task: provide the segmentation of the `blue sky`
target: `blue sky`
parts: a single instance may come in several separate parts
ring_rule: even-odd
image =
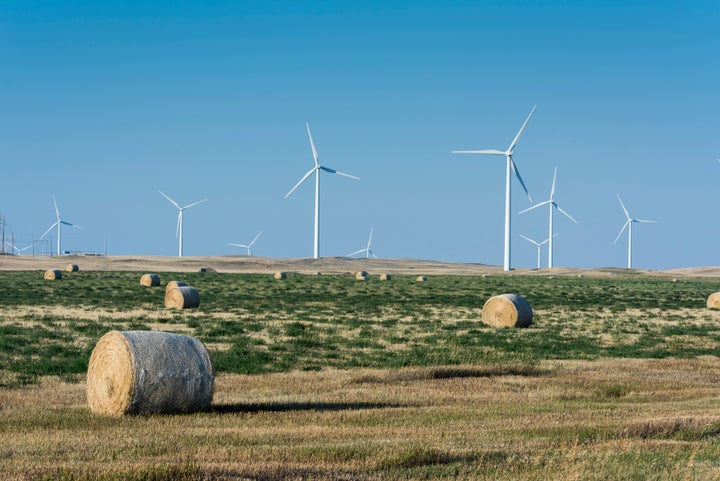
[[[364,247],[370,228],[374,226],[373,250],[380,256],[503,264],[504,161],[501,157],[452,155],[450,150],[506,148],[535,103],[538,107],[515,151],[515,160],[535,202],[548,198],[554,166],[558,166],[557,202],[580,222],[556,218],[555,265],[569,267],[625,266],[627,238],[612,244],[625,219],[616,197],[619,193],[633,216],[660,221],[634,229],[634,266],[653,269],[719,264],[720,150],[720,5],[716,0],[600,2],[449,1],[379,2],[193,1],[175,2],[6,0],[0,4],[0,179],[0,210],[20,246],[40,236],[54,220],[52,194],[56,195],[63,218],[86,229],[63,229],[63,248],[124,254],[177,255],[176,210],[158,192],[159,188],[183,205],[208,197],[209,201],[185,212],[185,255],[244,254],[227,242],[247,243],[262,229],[254,254],[275,257],[311,257],[314,185],[309,181],[287,199],[283,197],[313,164],[304,122],[309,122],[322,164],[359,176],[360,181],[329,175],[321,177],[321,255],[343,255]],[[517,234],[541,240],[547,236],[547,210],[516,215],[530,204],[513,180],[513,266],[534,268],[537,250]]]

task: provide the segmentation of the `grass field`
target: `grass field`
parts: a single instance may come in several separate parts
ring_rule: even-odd
[[[0,273],[0,432],[4,441],[0,449],[0,476],[4,479],[660,479],[720,479],[720,311],[705,309],[705,299],[720,286],[714,278],[663,278],[628,274],[609,277],[477,276],[431,276],[426,284],[415,282],[415,276],[393,276],[392,280],[360,282],[349,275],[290,275],[283,282],[262,274],[160,274],[164,282],[183,279],[201,291],[201,307],[188,312],[163,309],[164,289],[139,286],[140,273],[80,271],[50,283],[38,271],[9,271]],[[99,338],[110,330],[153,329],[192,335],[205,342],[218,375],[213,412],[186,416],[148,416],[114,419],[90,414],[84,398],[84,375],[91,350]],[[536,316],[529,330],[491,329],[480,323],[481,306],[489,296],[507,292],[521,293],[532,305]]]

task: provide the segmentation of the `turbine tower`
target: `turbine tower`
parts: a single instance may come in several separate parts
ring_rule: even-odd
[[[548,246],[548,268],[552,268],[554,256],[553,253],[553,217],[554,209],[556,209],[571,220],[576,223],[578,222],[565,211],[557,205],[554,199],[556,183],[557,167],[555,169],[551,191],[549,200],[537,204],[518,213],[523,214],[541,206],[549,205],[549,223]]]
[[[187,209],[199,204],[207,201],[209,199],[204,199],[187,205],[182,207],[174,200],[161,191],[158,192],[164,197],[179,210],[177,224],[176,235],[179,239],[179,252],[178,256],[181,257],[183,256],[183,212]]]
[[[511,172],[514,173],[520,184],[531,202],[533,202],[513,159],[514,150],[527,124],[534,113],[536,106],[534,106],[530,113],[507,150],[503,151],[493,149],[483,150],[461,151],[452,151],[452,153],[459,154],[478,154],[501,155],[506,157],[505,201],[505,222],[504,245],[504,260],[503,267],[505,271],[511,270]]]
[[[349,174],[341,172],[331,168],[321,165],[318,160],[318,155],[313,141],[308,123],[306,121],[306,125],[315,165],[300,180],[285,196],[285,198],[289,197],[302,183],[314,173],[315,175],[315,199],[314,222],[314,251],[313,256],[316,260],[320,257],[319,246],[319,182],[321,170],[329,173],[343,176],[358,180],[359,178]]]
[[[247,250],[247,255],[249,256],[253,256],[252,247],[257,240],[259,238],[263,231],[261,230],[252,241],[248,244],[247,245],[243,244],[232,243],[228,243],[228,245],[233,246],[246,248]]]
[[[654,220],[641,220],[632,218],[627,210],[618,194],[617,196],[626,217],[626,221],[614,242],[615,245],[626,228],[628,228],[628,269],[632,269],[632,223],[658,223]]]
[[[541,267],[541,248],[544,244],[548,243],[550,239],[547,239],[539,243],[536,241],[532,239],[521,234],[519,234],[520,237],[530,242],[536,246],[537,248],[537,269],[539,270]],[[553,237],[559,235],[555,233]]]
[[[61,226],[66,225],[68,226],[83,229],[79,226],[66,221],[61,219],[61,218],[55,197],[53,194],[53,200],[56,216],[56,220],[45,232],[40,238],[41,239],[45,237],[53,228],[57,227],[57,255],[60,256],[61,254]]]
[[[371,249],[370,247],[371,245],[373,234],[373,228],[371,228],[370,234],[366,248],[362,249],[360,249],[347,255],[346,257],[350,257],[361,253],[366,253],[366,258],[369,258],[371,256],[377,258],[377,257]]]

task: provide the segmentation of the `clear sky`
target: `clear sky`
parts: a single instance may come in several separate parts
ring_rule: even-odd
[[[634,267],[656,269],[720,264],[720,115],[720,3],[716,0],[656,1],[350,1],[346,2],[236,1],[71,1],[4,0],[0,5],[0,209],[19,246],[39,237],[55,220],[52,195],[56,195],[62,218],[85,229],[63,229],[63,249],[124,254],[177,255],[176,209],[158,193],[160,189],[184,205],[207,197],[209,201],[185,211],[185,255],[244,254],[227,242],[247,243],[262,229],[254,254],[273,257],[312,256],[314,184],[310,180],[285,200],[284,196],[314,163],[304,124],[309,122],[322,164],[361,177],[360,181],[329,174],[321,177],[321,256],[340,256],[364,247],[371,227],[376,229],[372,247],[378,256],[503,264],[504,158],[492,156],[452,155],[451,150],[506,149],[535,103],[538,107],[515,151],[515,160],[535,202],[548,199],[554,166],[558,167],[556,201],[580,223],[556,217],[555,265],[569,267],[625,266],[628,239],[612,243],[626,219],[615,195],[619,194],[634,217],[660,221],[634,229]],[[547,238],[547,209],[516,215],[531,204],[513,179],[513,266],[534,268],[537,250],[518,234],[541,240]]]

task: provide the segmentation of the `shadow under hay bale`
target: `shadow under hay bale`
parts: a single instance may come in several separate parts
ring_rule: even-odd
[[[140,285],[148,287],[160,286],[160,277],[155,274],[144,274],[140,279]]]
[[[49,270],[45,271],[44,275],[44,279],[47,280],[61,280],[62,278],[62,273],[61,271],[56,269],[57,270]]]
[[[707,307],[709,308],[720,309],[720,292],[715,292],[710,295],[707,300]]]
[[[496,328],[511,327],[522,328],[527,327],[531,324],[533,316],[532,308],[525,298],[516,294],[501,294],[503,295],[493,296],[485,302],[482,312],[482,322]]]
[[[165,298],[164,300],[166,308],[183,309],[200,307],[200,294],[193,286],[180,286],[166,290]]]
[[[208,351],[202,342],[192,337],[170,333],[150,331],[111,331],[103,336],[92,351],[87,372],[87,399],[92,412],[116,416],[127,414],[176,413],[189,413],[209,410],[212,400],[214,384],[214,374]]]
[[[66,271],[69,272],[78,272],[79,270],[79,266],[76,264],[69,264],[68,266],[67,264]]]

